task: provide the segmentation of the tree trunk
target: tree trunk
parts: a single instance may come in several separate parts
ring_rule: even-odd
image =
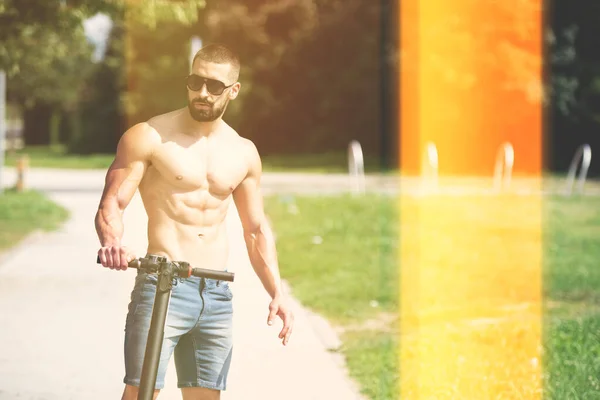
[[[26,146],[39,145],[50,145],[50,121],[52,114],[52,107],[45,104],[37,104],[29,108],[24,108],[23,119],[23,133],[25,144]]]

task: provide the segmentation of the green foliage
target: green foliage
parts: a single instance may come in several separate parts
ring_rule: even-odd
[[[333,3],[331,10],[322,12],[318,31],[284,59],[273,78],[267,78],[266,74],[260,74],[260,82],[272,88],[279,112],[286,119],[266,116],[257,120],[249,119],[250,126],[256,124],[265,125],[281,139],[270,138],[289,151],[316,149],[328,149],[335,150],[345,148],[351,139],[359,140],[365,152],[371,153],[378,148],[379,142],[381,101],[380,96],[381,62],[380,58],[378,2],[352,2],[343,5]],[[282,87],[288,88],[283,95],[277,89]],[[283,144],[281,138],[286,138]]]
[[[80,99],[80,105],[77,111],[70,116],[77,125],[73,130],[74,134],[68,142],[68,148],[74,153],[84,154],[103,153],[113,153],[116,148],[116,144],[125,124],[121,97],[127,84],[122,70],[125,66],[124,59],[124,44],[121,39],[124,29],[117,19],[113,25],[103,60],[94,66],[86,83],[86,89]]]
[[[380,112],[380,2],[351,1],[341,2],[330,0],[263,1],[252,7],[247,7],[242,0],[208,2],[204,19],[209,40],[227,44],[240,53],[242,61],[242,89],[228,117],[241,134],[254,140],[263,154],[344,151],[351,139],[358,139],[366,152],[377,151],[379,146]]]
[[[21,47],[22,53],[17,73],[9,76],[8,82],[9,98],[25,107],[31,107],[36,103],[50,104],[70,109],[74,107],[78,100],[83,81],[89,72],[92,65],[91,59],[92,47],[86,40],[82,27],[80,26],[70,32],[42,31],[40,27],[34,28],[35,33],[25,38]]]
[[[43,40],[45,35],[54,35],[64,40],[79,29],[84,19],[100,11],[111,8],[110,2],[104,2],[92,0],[77,0],[75,5],[72,1],[18,0],[0,0],[0,68],[6,71],[11,78],[20,72],[30,52],[37,50],[36,42]],[[60,57],[65,55],[60,52],[54,57]]]
[[[28,119],[34,117],[40,109],[51,109],[62,116],[71,133],[70,145],[83,151],[112,151],[120,133],[127,123],[151,113],[164,112],[167,106],[173,107],[176,92],[179,98],[183,92],[172,85],[172,76],[185,74],[187,67],[186,28],[197,20],[199,9],[205,5],[203,0],[168,1],[164,0],[146,0],[131,2],[123,0],[106,1],[84,0],[47,1],[39,0],[0,0],[0,68],[8,71],[8,92],[10,101],[29,111],[24,114]],[[121,29],[111,36],[112,53],[104,62],[94,65],[91,58],[93,48],[85,37],[82,21],[98,12],[107,13]],[[43,144],[48,142],[50,117],[36,121],[25,121],[25,135],[27,143]],[[144,47],[153,51],[151,60],[147,62],[137,54]],[[125,115],[132,116],[128,122]]]
[[[187,94],[184,77],[189,73],[190,35],[189,28],[173,22],[163,22],[160,27],[160,31],[155,31],[143,26],[129,27],[128,41],[131,45],[126,47],[126,53],[124,59],[127,63],[126,70],[126,84],[123,88],[121,99],[124,113],[129,117],[128,125],[147,120],[153,116],[174,110],[187,104]]]
[[[547,38],[548,68],[550,83],[549,87],[552,103],[558,114],[573,122],[590,122],[596,126],[600,121],[600,115],[597,108],[600,103],[600,87],[596,82],[600,74],[600,58],[597,51],[599,34],[598,27],[598,18],[600,7],[597,3],[578,0],[567,2],[552,0],[546,5],[549,11],[547,19],[552,29]]]
[[[205,6],[205,0],[185,0],[181,1],[161,0],[144,0],[137,2],[119,3],[124,7],[128,21],[133,24],[137,24],[153,31],[161,27],[161,23],[174,23],[184,26],[189,26],[197,21],[198,11]]]
[[[92,66],[91,57],[92,49],[85,37],[82,25],[83,20],[97,12],[110,8],[109,4],[92,0],[64,1],[22,0],[2,0],[0,7],[0,67],[8,73],[8,100],[22,109],[25,119],[25,139],[28,144],[47,144],[50,139],[49,131],[52,112],[73,110],[78,101],[82,85]]]
[[[106,152],[112,154],[121,135],[134,124],[185,105],[186,93],[183,79],[189,71],[189,53],[190,25],[197,20],[199,9],[204,6],[204,1],[192,0],[177,2],[143,0],[138,3],[122,3],[109,14],[113,23],[105,58],[95,66],[87,83],[86,95],[82,99],[79,116],[80,133],[70,144],[70,152],[86,154]]]

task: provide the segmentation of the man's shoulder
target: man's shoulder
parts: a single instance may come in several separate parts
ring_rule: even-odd
[[[243,157],[246,160],[248,171],[252,174],[260,173],[262,169],[262,164],[260,155],[256,146],[251,140],[246,138],[240,137],[240,146]]]
[[[233,145],[235,149],[245,154],[248,153],[258,153],[256,146],[253,141],[240,135],[234,128],[225,123],[225,134],[224,136],[226,141],[229,146]]]
[[[166,129],[172,129],[174,124],[181,115],[184,110],[183,109],[180,109],[162,114],[157,115],[149,119],[144,123],[151,129],[160,134],[160,133]]]
[[[253,141],[247,138],[244,138],[240,136],[240,144],[244,149],[246,151],[253,154],[258,154],[258,150],[256,146]]]
[[[141,141],[146,142],[151,141],[151,139],[161,139],[159,134],[153,125],[147,122],[140,122],[130,127],[125,133],[122,138],[122,140],[125,140],[137,142]]]
[[[256,146],[253,141],[240,135],[235,129],[226,124],[226,146],[228,149],[228,155],[236,160],[236,164],[245,170],[245,179],[251,177],[257,177],[261,175],[262,167],[260,157]]]
[[[249,140],[251,139],[244,138],[240,136],[239,141],[241,151],[245,157],[244,158],[251,164],[260,163],[260,156],[257,148],[253,141]]]
[[[228,133],[228,137],[236,146],[236,147],[245,153],[253,156],[258,154],[258,150],[256,146],[252,140],[248,138],[242,136],[234,129],[228,125],[227,126]]]
[[[141,140],[153,142],[160,141],[163,136],[173,128],[174,119],[181,115],[182,109],[177,110],[162,114],[152,117],[146,121],[138,123],[130,127],[124,136],[132,137],[133,140]]]
[[[119,147],[121,151],[132,155],[136,154],[141,157],[148,157],[153,153],[157,145],[161,143],[162,139],[160,135],[154,127],[147,122],[140,122],[130,127],[122,136],[119,141]]]

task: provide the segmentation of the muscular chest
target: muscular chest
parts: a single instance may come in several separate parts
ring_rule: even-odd
[[[155,172],[161,181],[178,189],[184,191],[206,190],[215,195],[224,196],[231,194],[246,174],[246,166],[241,158],[235,156],[235,152],[226,145],[212,144],[207,141],[202,141],[192,145],[186,146],[170,142],[164,144],[155,152],[152,162]]]

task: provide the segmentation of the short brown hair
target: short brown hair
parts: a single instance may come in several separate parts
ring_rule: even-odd
[[[192,61],[192,66],[195,62],[197,58],[204,61],[222,64],[230,64],[232,68],[231,69],[230,77],[237,81],[239,77],[240,65],[240,61],[238,57],[235,53],[225,46],[220,44],[208,44],[200,49],[195,55]]]

